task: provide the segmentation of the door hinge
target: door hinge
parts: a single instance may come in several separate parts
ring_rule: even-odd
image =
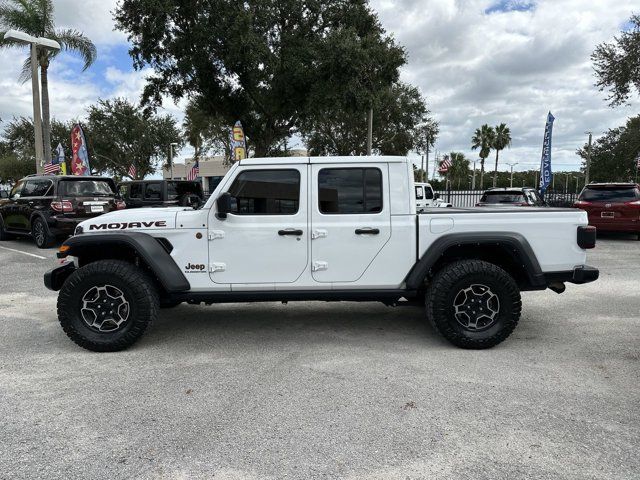
[[[210,263],[210,267],[209,271],[211,272],[224,271],[226,270],[226,264],[224,263],[212,263],[211,265]]]
[[[328,233],[327,230],[317,229],[312,231],[312,236],[311,234],[312,239],[320,238],[324,238],[327,237]]]
[[[208,238],[209,240],[213,240],[226,237],[225,236],[225,232],[221,230],[210,230],[208,234]]]
[[[312,265],[312,271],[318,271],[327,270],[328,268],[328,262],[322,261],[314,261]]]

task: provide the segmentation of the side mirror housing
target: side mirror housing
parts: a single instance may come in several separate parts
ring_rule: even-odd
[[[216,203],[217,207],[217,211],[216,215],[218,219],[226,219],[229,212],[231,212],[231,196],[228,192],[224,192],[217,198]]]

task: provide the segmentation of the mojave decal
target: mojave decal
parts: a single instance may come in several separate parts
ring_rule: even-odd
[[[89,226],[89,230],[117,230],[137,228],[162,228],[167,226],[166,221],[162,220],[163,221],[152,221],[130,222],[118,222],[98,224],[92,224]]]

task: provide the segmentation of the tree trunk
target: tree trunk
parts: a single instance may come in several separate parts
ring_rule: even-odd
[[[42,94],[41,98],[42,106],[43,128],[44,160],[45,164],[51,163],[52,158],[51,133],[49,99],[48,88],[48,69],[49,63],[47,59],[45,63],[41,63],[40,70],[41,68],[41,84]]]
[[[493,187],[496,187],[497,185],[497,173],[498,165],[499,151],[500,150],[496,149],[496,156],[494,173],[493,180]]]
[[[481,158],[481,162],[480,177],[480,190],[482,190],[484,189],[483,185],[484,169],[484,158]]]

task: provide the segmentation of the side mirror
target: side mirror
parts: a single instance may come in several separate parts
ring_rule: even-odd
[[[216,217],[219,219],[227,219],[227,214],[231,212],[231,196],[228,192],[224,192],[217,198],[216,202],[217,208],[217,212]]]
[[[441,196],[437,193],[434,193],[433,198],[434,200],[438,200],[440,197]]]

